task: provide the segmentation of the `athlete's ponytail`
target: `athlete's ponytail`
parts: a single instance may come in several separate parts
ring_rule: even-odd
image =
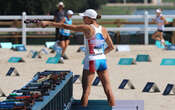
[[[101,19],[101,15],[97,15],[96,19]]]

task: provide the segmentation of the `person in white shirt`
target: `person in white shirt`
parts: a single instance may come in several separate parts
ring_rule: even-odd
[[[157,24],[157,31],[152,35],[152,39],[161,41],[162,45],[165,46],[166,46],[165,41],[163,36],[164,26],[164,25],[168,23],[162,14],[162,10],[161,9],[157,9],[156,12],[156,18],[153,19],[153,22]]]
[[[93,80],[95,75],[95,73],[96,71],[101,81],[106,95],[110,106],[114,106],[115,104],[115,100],[112,90],[109,77],[108,69],[106,61],[106,54],[113,50],[114,48],[113,42],[112,41],[106,29],[102,26],[97,23],[97,19],[100,18],[95,10],[91,9],[87,9],[85,12],[79,15],[83,17],[83,22],[86,24],[80,25],[70,25],[48,21],[41,21],[40,24],[41,25],[44,27],[49,25],[57,27],[71,30],[79,32],[83,32],[85,37],[85,42],[86,48],[84,64],[83,71],[82,85],[83,91],[81,99],[81,103],[83,107],[86,107],[88,104],[88,96],[89,96],[92,83]],[[105,42],[106,42],[108,46],[106,49],[105,46]]]

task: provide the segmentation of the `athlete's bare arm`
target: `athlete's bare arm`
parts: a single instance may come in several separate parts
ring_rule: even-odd
[[[161,18],[164,22],[164,24],[168,24],[167,19],[166,21],[165,17],[162,16]]]
[[[102,31],[105,38],[106,44],[107,42],[108,47],[106,48],[104,53],[106,54],[113,50],[114,48],[113,42],[112,41],[106,29],[104,28],[102,28]]]
[[[51,26],[52,26],[66,29],[78,32],[83,32],[86,36],[88,39],[90,36],[91,29],[89,25],[70,25],[62,23],[60,23],[49,21],[42,21],[39,23],[42,27]]]

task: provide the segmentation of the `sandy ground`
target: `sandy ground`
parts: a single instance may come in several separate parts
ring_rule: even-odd
[[[116,100],[144,100],[145,106],[145,110],[174,110],[175,106],[175,95],[162,96],[162,93],[166,87],[167,83],[175,83],[175,66],[160,66],[161,60],[163,58],[175,58],[175,51],[167,51],[163,50],[151,45],[152,46],[136,45],[131,45],[131,52],[119,52],[113,51],[107,55],[107,59],[109,71],[110,79],[112,87]],[[26,56],[30,50],[39,50],[45,47],[43,46],[27,46],[27,52],[15,52],[11,50],[7,49],[0,49],[0,87],[5,93],[7,95],[13,91],[13,90],[18,89],[25,85],[29,81],[30,81],[35,74],[40,71],[49,70],[71,70],[75,74],[82,74],[82,69],[83,65],[81,64],[83,59],[84,53],[77,53],[76,51],[80,46],[69,46],[67,52],[68,57],[71,59],[65,60],[64,64],[47,64],[45,63],[48,57],[54,56],[55,54],[43,55],[41,59],[33,59]],[[136,58],[136,54],[148,54],[151,56],[152,62],[144,62],[136,63],[136,65],[126,66],[121,66],[117,64],[120,58],[129,58],[127,57]],[[106,97],[103,91],[101,84],[98,86],[93,86],[91,90],[91,95],[90,93],[89,99],[93,99],[97,100],[106,99]],[[146,84],[146,83],[150,81],[156,83],[161,91],[160,93],[143,93],[142,90]],[[137,89],[132,90],[128,89],[123,90],[119,90],[118,87],[123,79],[127,79],[131,79],[130,80]],[[80,99],[82,92],[80,80],[76,80],[78,81],[74,85],[74,99]],[[15,67],[20,74],[19,78],[15,76],[7,77],[5,76],[10,67]],[[21,57],[26,61],[23,63],[8,63],[8,59],[12,56]],[[5,98],[0,98],[1,101]]]

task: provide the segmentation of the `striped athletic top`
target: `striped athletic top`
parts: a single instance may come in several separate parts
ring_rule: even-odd
[[[157,29],[160,30],[164,30],[164,20],[161,19],[162,15],[158,16],[155,18],[155,20],[157,24]],[[160,24],[162,25],[159,25]]]
[[[104,52],[105,47],[104,49],[105,44],[105,40],[102,33],[102,26],[96,27],[92,24],[90,25],[94,28],[95,32],[94,36],[89,39],[86,39],[85,37],[85,46],[86,48],[85,55],[89,57],[89,60],[106,59],[106,55],[105,57]]]

